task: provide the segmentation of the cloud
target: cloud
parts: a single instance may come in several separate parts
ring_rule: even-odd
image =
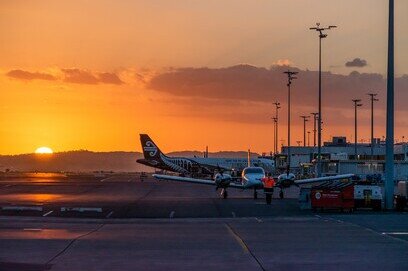
[[[65,76],[64,81],[69,83],[86,84],[97,84],[99,80],[91,72],[74,68],[75,69],[62,69],[62,73],[63,72]]]
[[[227,102],[246,101],[270,103],[277,100],[284,104],[287,99],[287,78],[284,72],[288,67],[273,66],[269,69],[247,65],[239,65],[230,67],[213,69],[209,68],[186,68],[174,69],[154,76],[147,84],[148,88],[177,97],[190,97],[211,99],[215,102]],[[368,91],[377,91],[383,103],[385,99],[386,82],[382,75],[374,73],[361,73],[354,71],[347,75],[334,74],[329,72],[323,72],[322,76],[323,100],[324,106],[329,106],[335,108],[349,108],[351,104],[351,99],[356,98],[364,99]],[[292,84],[292,100],[294,105],[313,108],[317,105],[318,71],[301,70],[296,68],[290,68],[299,72],[298,77]],[[403,76],[395,79],[396,94],[400,95],[395,103],[402,105],[402,101],[408,99],[408,93],[400,91],[408,88],[408,76]]]
[[[120,85],[124,83],[118,76],[117,74],[113,73],[103,72],[105,73],[99,73],[98,75],[99,81],[100,83],[111,84]]]
[[[31,72],[18,69],[14,70],[9,71],[6,75],[8,75],[7,76],[15,79],[31,81],[29,80],[45,80],[52,81],[57,79],[57,78],[50,74],[41,72]]]
[[[363,59],[357,58],[356,58],[351,61],[346,62],[345,65],[347,67],[363,67],[367,66],[367,61]]]
[[[124,83],[118,76],[117,74],[113,73],[104,72],[100,73],[94,73],[90,71],[86,70],[82,70],[75,68],[69,69],[60,69],[64,74],[64,81],[69,83],[84,84],[97,84],[101,83],[106,84],[112,84],[119,85]]]
[[[273,63],[273,65],[282,66],[291,66],[294,64],[288,59],[281,59],[277,60],[277,61]]]

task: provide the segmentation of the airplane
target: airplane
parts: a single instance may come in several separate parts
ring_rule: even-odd
[[[283,198],[283,189],[295,185],[296,186],[320,182],[331,181],[353,178],[354,174],[345,174],[333,176],[315,178],[295,180],[295,174],[289,173],[281,174],[276,181],[266,176],[264,168],[251,166],[248,162],[248,166],[242,171],[241,182],[239,183],[234,182],[234,178],[231,175],[220,172],[215,175],[213,180],[207,179],[200,179],[188,177],[174,176],[159,174],[153,174],[153,177],[159,180],[176,181],[181,182],[215,186],[217,190],[221,188],[221,196],[225,199],[228,197],[227,188],[242,189],[242,190],[249,189],[254,189],[254,199],[257,199],[257,190],[263,189],[265,194],[266,203],[271,204],[272,197],[275,186],[276,187],[280,188],[280,198]]]
[[[213,176],[220,171],[232,171],[241,172],[247,165],[247,158],[208,158],[194,157],[190,158],[184,157],[169,157],[164,154],[147,134],[140,134],[140,139],[144,155],[144,159],[138,159],[137,162],[141,164],[156,168],[161,170],[173,172],[188,176],[203,176],[201,175]],[[260,157],[262,158],[251,158],[250,161],[252,165],[261,167],[268,172],[272,172],[275,168],[275,161],[271,159]]]

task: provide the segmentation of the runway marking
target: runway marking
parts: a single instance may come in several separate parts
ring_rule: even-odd
[[[115,211],[111,211],[106,217],[106,218],[110,218],[111,216],[114,212]]]
[[[129,178],[131,179],[127,180],[127,182],[131,182],[133,179],[134,178]]]
[[[54,212],[52,211],[54,210],[52,210],[48,212],[44,214],[43,213],[43,217],[45,217]]]
[[[44,229],[36,228],[24,228],[23,231],[41,231]]]
[[[43,211],[43,207],[33,206],[1,206],[2,210],[17,211]]]
[[[101,181],[99,182],[103,182],[110,179],[115,178],[115,176],[110,177],[99,180]]]
[[[258,223],[262,223],[264,221],[262,219],[255,217],[255,219]]]
[[[235,212],[231,212],[233,218],[236,218],[236,216]]]
[[[71,211],[84,212],[96,212],[100,213],[102,212],[102,208],[88,207],[61,207],[61,212]]]
[[[174,210],[170,213],[169,218],[173,218],[175,214],[175,211]]]

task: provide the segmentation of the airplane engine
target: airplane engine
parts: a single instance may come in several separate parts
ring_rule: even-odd
[[[293,185],[294,185],[295,177],[295,175],[291,173],[287,174],[289,175],[285,174],[281,174],[278,178],[278,186],[285,188],[287,188]]]
[[[225,174],[217,173],[214,178],[215,183],[217,188],[227,188],[230,184],[232,180],[232,178],[229,174]]]

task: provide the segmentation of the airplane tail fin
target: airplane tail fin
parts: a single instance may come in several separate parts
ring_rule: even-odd
[[[161,160],[160,155],[162,153],[160,150],[150,137],[146,134],[140,134],[140,139],[143,151],[144,157],[147,160]]]

